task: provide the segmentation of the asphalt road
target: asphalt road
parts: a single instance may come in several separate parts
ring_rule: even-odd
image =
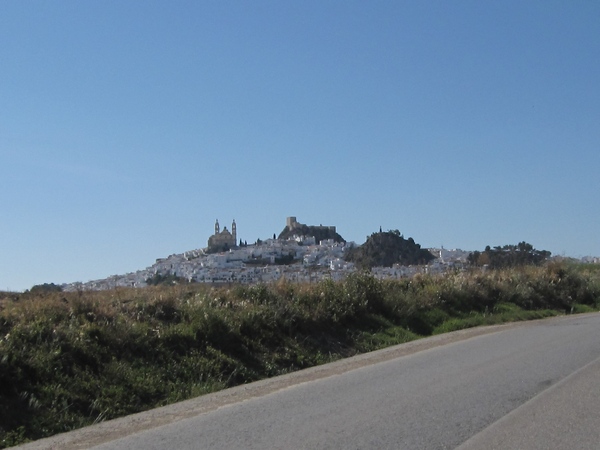
[[[462,445],[461,449],[598,449],[600,439],[600,314],[589,314],[461,332],[428,339],[276,379],[236,388],[157,410],[40,441],[23,447],[29,449],[93,448],[97,450],[162,449],[453,449]]]

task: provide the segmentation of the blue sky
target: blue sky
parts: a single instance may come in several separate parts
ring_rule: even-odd
[[[237,220],[238,236],[250,243],[282,231],[287,215],[307,224],[335,225],[345,239],[363,243],[369,233],[395,228],[424,246],[481,250],[487,245],[515,244],[524,240],[541,249],[569,256],[600,255],[600,176],[600,3],[592,1],[420,1],[80,1],[2,0],[0,12],[0,289],[23,290],[39,283],[85,281],[142,269],[161,257],[205,246],[217,217],[222,226]]]

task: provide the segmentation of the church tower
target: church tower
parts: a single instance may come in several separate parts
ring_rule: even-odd
[[[237,240],[236,223],[234,218],[232,225],[232,234],[234,245],[237,246]]]
[[[220,226],[217,218],[215,225],[215,235],[219,234],[220,232]]]

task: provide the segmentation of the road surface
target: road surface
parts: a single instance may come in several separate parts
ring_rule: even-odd
[[[28,444],[23,449],[58,449],[93,448],[97,450],[208,449],[461,449],[598,449],[600,432],[600,314],[587,314],[538,321],[475,329],[426,339],[274,379],[235,388],[166,407]]]

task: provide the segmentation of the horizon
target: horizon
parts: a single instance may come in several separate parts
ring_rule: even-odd
[[[204,247],[217,219],[228,226],[236,219],[238,237],[250,243],[280,233],[289,215],[303,223],[335,226],[344,239],[361,244],[373,231],[396,229],[425,248],[458,248],[469,251],[524,242],[557,255],[572,257],[600,256],[598,199],[600,188],[600,85],[600,4],[549,2],[526,4],[512,0],[501,4],[373,1],[279,3],[271,0],[216,2],[146,2],[143,7],[132,1],[79,2],[74,0],[54,2],[6,0],[0,3],[0,28],[2,33],[0,84],[0,204],[3,208],[0,223],[0,290],[22,291],[38,284],[86,281],[136,271],[165,256]]]
[[[147,265],[128,272],[120,273],[115,273],[102,277],[85,280],[76,280],[59,283],[47,282],[47,284],[63,285],[67,285],[75,283],[84,283],[102,280],[115,276],[123,276],[132,273],[145,270],[152,266],[154,262]],[[421,248],[429,250],[435,250],[442,249],[450,251],[463,251],[470,252],[479,251],[483,252],[485,249],[467,249],[455,247],[449,248],[443,246],[424,246],[415,240],[415,243],[421,245]],[[155,258],[155,262],[162,259],[166,259],[172,256],[180,255],[189,251],[193,251],[208,248],[205,246],[195,248],[193,249],[188,249],[184,251],[170,254]],[[372,232],[372,234],[400,231],[396,229],[384,229],[380,226],[380,230]],[[364,244],[371,235],[367,235],[364,242],[358,242],[349,240],[345,240],[345,243],[352,243],[360,246]],[[13,290],[7,289],[8,292],[22,292],[34,286],[33,285],[28,288],[17,290]],[[257,238],[264,242],[272,239],[272,236],[268,236],[263,239]],[[260,245],[256,242],[247,243],[248,246]],[[227,225],[221,225],[221,231],[227,229]],[[413,236],[404,236],[401,234],[406,240]],[[561,256],[561,255],[550,254],[552,257]],[[238,249],[237,243],[236,242],[236,246],[230,250]],[[510,244],[503,244],[506,245],[516,245],[519,243],[512,243]],[[546,250],[537,248],[534,247],[535,250]],[[311,224],[304,224],[310,226],[316,226]],[[496,245],[490,245],[493,249]],[[593,255],[585,255],[582,259],[586,256],[595,256]],[[245,239],[239,238],[243,241]],[[337,229],[336,225],[333,226]]]

